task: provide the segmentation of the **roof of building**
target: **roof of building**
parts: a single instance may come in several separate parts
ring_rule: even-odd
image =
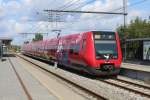
[[[6,37],[0,37],[0,43],[1,43],[5,45],[10,45],[12,40],[12,38]]]
[[[12,38],[8,37],[0,37],[0,40],[7,40],[12,41]]]

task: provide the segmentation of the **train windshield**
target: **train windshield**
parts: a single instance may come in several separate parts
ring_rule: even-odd
[[[94,39],[95,41],[94,40],[95,45],[96,59],[117,59],[118,57],[117,49],[117,45],[115,37],[115,33],[111,32],[112,33],[106,33],[108,34],[104,33],[94,34]]]

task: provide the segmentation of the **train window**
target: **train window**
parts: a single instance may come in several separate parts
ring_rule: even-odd
[[[76,44],[74,49],[74,53],[77,54],[79,54],[80,45],[78,44]]]
[[[103,40],[96,40],[95,43],[96,58],[99,58],[97,59],[101,58],[105,58],[105,55],[112,55],[114,59],[117,59],[118,58],[117,45],[116,41],[112,40],[107,40],[109,41]]]
[[[74,45],[71,45],[70,48],[69,53],[72,54],[73,54],[74,49]]]
[[[70,51],[68,51],[72,54],[74,54],[78,55],[79,54],[80,46],[81,45],[78,44],[70,46]]]

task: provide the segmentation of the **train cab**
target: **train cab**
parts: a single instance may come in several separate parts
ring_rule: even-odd
[[[120,67],[122,60],[122,56],[120,44],[119,38],[117,33],[116,32],[98,31],[95,31],[87,33],[86,50],[85,52],[84,50],[84,58],[88,66],[87,65],[87,70],[93,74],[108,75],[114,74],[118,74],[120,69]],[[84,43],[83,45],[85,45]]]

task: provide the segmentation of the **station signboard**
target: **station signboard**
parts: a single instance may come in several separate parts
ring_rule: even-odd
[[[150,41],[144,41],[143,44],[143,60],[150,60]]]

